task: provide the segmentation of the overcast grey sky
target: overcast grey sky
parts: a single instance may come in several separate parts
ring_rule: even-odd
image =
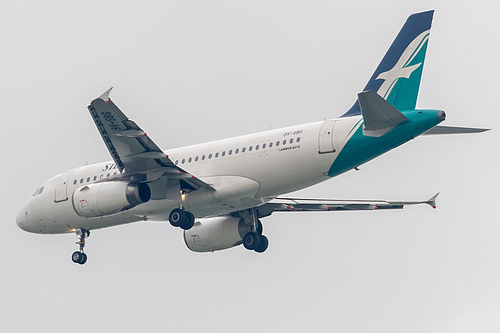
[[[1,70],[0,85],[3,120],[3,221],[0,232],[2,331],[73,332],[197,331],[210,332],[301,331],[368,332],[498,332],[500,328],[500,231],[498,206],[500,117],[496,99],[500,84],[498,1],[258,1],[46,1],[2,1],[0,13]],[[89,102],[113,85],[112,99],[164,149],[339,116],[351,106],[406,19],[413,12],[436,9],[418,103],[419,108],[441,108],[448,113],[447,125],[491,127],[496,130],[479,135],[419,138],[351,172],[293,195],[345,199],[426,199],[440,191],[437,211],[426,207],[410,207],[401,211],[277,214],[262,220],[271,245],[263,256],[238,248],[211,254],[194,254],[185,247],[180,230],[160,222],[137,223],[93,232],[87,243],[88,263],[83,266],[72,264],[70,254],[77,249],[75,234],[46,236],[24,233],[15,224],[16,214],[39,184],[66,169],[111,159],[86,109]]]

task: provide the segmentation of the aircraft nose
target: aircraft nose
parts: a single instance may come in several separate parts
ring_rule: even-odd
[[[19,228],[25,231],[30,232],[36,232],[31,218],[29,214],[29,211],[26,206],[17,214],[16,219],[16,223]]]
[[[17,214],[16,219],[16,223],[19,228],[23,230],[28,231],[24,225],[23,224],[25,221],[27,215],[27,211],[24,208]]]

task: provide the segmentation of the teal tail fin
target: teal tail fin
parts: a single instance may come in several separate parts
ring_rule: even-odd
[[[429,11],[411,15],[408,19],[372,76],[363,91],[374,91],[397,109],[404,110],[415,109],[421,78],[430,33],[433,11]],[[361,114],[360,104],[357,100],[352,108],[346,113],[342,117],[352,116]]]

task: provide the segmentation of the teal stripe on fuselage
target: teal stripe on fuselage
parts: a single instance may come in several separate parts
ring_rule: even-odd
[[[378,156],[383,154],[388,151],[401,145],[425,132],[438,124],[443,120],[438,117],[438,110],[408,110],[406,111],[401,111],[409,120],[398,125],[390,131],[380,137],[371,137],[363,135],[363,125],[359,126],[356,131],[346,144],[330,168],[328,174],[331,178],[365,163]]]

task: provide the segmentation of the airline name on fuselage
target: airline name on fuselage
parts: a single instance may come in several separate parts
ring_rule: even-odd
[[[109,163],[107,164],[106,164],[104,168],[100,171],[107,171],[115,169],[117,169],[117,165],[114,163]]]

